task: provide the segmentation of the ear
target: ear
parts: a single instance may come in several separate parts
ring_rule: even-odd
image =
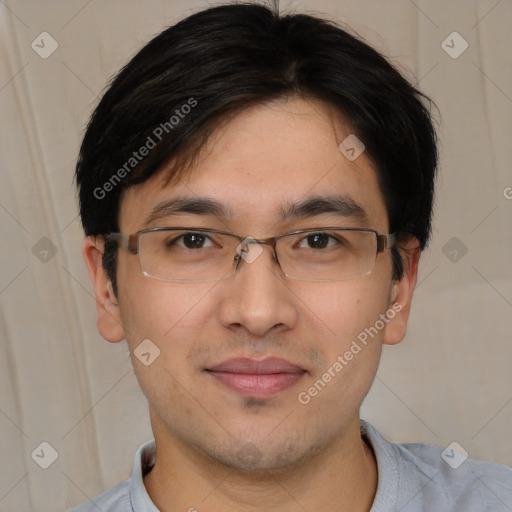
[[[417,280],[418,266],[420,255],[420,247],[419,242],[414,236],[403,243],[401,243],[399,248],[404,264],[404,271],[403,275],[400,279],[393,282],[390,296],[390,306],[388,316],[390,319],[386,327],[383,343],[390,345],[398,344],[405,337],[413,293]],[[394,311],[394,316],[391,316],[391,311]]]
[[[102,262],[104,247],[104,241],[98,237],[87,236],[84,241],[82,252],[88,271],[95,293],[97,309],[97,327],[99,332],[104,339],[110,342],[115,343],[122,341],[125,336],[121,322],[120,313],[118,302],[113,291],[112,284],[105,271]]]

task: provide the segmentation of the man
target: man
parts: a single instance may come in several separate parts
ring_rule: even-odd
[[[385,441],[374,427],[359,419],[359,408],[375,377],[383,344],[398,344],[405,336],[420,254],[429,241],[437,150],[432,119],[422,96],[376,51],[332,23],[302,14],[283,16],[261,5],[235,4],[210,8],[191,16],[152,39],[117,76],[95,110],[84,138],[77,167],[81,214],[86,236],[83,252],[97,298],[99,332],[112,343],[126,339],[137,379],[148,400],[154,438],[137,451],[131,478],[75,510],[80,511],[311,511],[504,511],[512,509],[512,470],[496,464],[466,460],[455,470],[441,458],[442,449],[422,444],[394,445]]]

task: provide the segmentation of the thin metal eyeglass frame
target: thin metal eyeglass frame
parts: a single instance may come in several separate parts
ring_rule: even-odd
[[[139,251],[139,239],[141,234],[149,232],[162,231],[185,231],[226,235],[238,239],[240,243],[246,242],[246,245],[250,243],[264,245],[268,245],[272,247],[273,257],[278,264],[283,274],[290,279],[308,281],[321,281],[325,282],[340,281],[359,277],[362,275],[351,276],[345,278],[329,280],[323,279],[313,279],[299,278],[288,276],[284,271],[278,258],[276,250],[277,240],[287,236],[311,232],[320,232],[329,230],[367,232],[374,233],[376,240],[376,251],[374,265],[378,254],[383,252],[387,249],[392,248],[396,242],[396,233],[380,234],[376,230],[369,228],[320,227],[303,229],[285,233],[276,236],[263,239],[255,239],[251,237],[246,237],[225,231],[206,228],[184,227],[158,227],[154,228],[144,229],[131,234],[115,233],[115,232],[104,235],[105,240],[113,240],[121,243],[121,246],[127,250],[131,255],[138,255]],[[141,266],[141,271],[145,277],[167,282],[208,282],[219,281],[229,276],[238,268],[242,258],[241,254],[234,254],[234,260],[235,264],[231,270],[223,276],[213,279],[190,280],[176,279],[166,279],[153,276],[144,272],[139,257],[139,263]],[[361,276],[368,275],[373,271],[373,267],[367,274]]]

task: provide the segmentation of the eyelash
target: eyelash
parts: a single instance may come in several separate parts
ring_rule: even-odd
[[[204,241],[208,241],[212,244],[207,247],[214,246],[214,241],[211,236],[204,233],[200,232],[189,231],[182,234],[171,239],[166,241],[166,246],[178,245],[182,240],[183,244],[179,245],[179,246],[184,248],[191,249],[190,247],[184,247],[184,241],[184,237],[191,235],[198,235],[204,238]],[[328,235],[328,244],[326,248],[330,248],[334,245],[339,244],[343,245],[345,242],[337,237],[327,232],[318,231],[305,234],[298,242],[299,245],[305,241],[307,242],[308,238],[317,235]],[[332,244],[333,240],[336,243]]]

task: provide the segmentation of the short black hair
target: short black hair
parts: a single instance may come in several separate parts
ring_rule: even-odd
[[[218,5],[193,14],[163,31],[143,47],[114,78],[91,116],[81,147],[76,167],[81,219],[86,235],[100,236],[119,230],[118,214],[122,192],[131,186],[142,183],[170,164],[168,178],[172,181],[191,169],[202,147],[215,130],[248,107],[278,99],[296,96],[321,100],[333,106],[365,146],[367,155],[376,167],[377,178],[387,209],[390,231],[396,233],[399,241],[412,235],[418,239],[422,250],[430,239],[435,177],[438,158],[436,133],[431,112],[433,102],[404,78],[401,73],[376,50],[332,21],[303,13],[280,14],[277,8],[247,2]],[[103,263],[116,291],[116,244],[106,243]],[[403,262],[396,248],[393,252],[393,279],[399,279],[403,273]]]

